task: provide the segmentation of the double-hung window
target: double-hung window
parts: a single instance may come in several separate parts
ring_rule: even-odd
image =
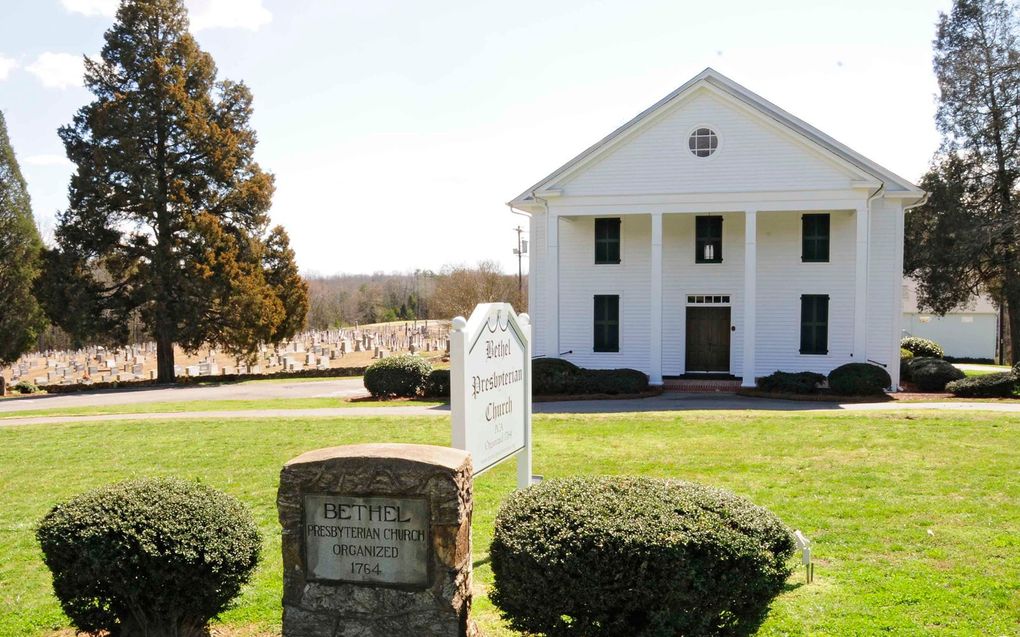
[[[595,264],[620,264],[620,258],[621,218],[601,218],[595,220]]]
[[[801,296],[801,321],[800,354],[815,355],[828,355],[828,319],[829,295],[806,294]]]
[[[619,352],[619,295],[594,295],[594,352]]]
[[[723,218],[719,216],[696,216],[695,221],[695,234],[696,244],[695,263],[722,263],[722,224]]]
[[[830,237],[830,214],[804,214],[802,218],[802,262],[829,262]]]

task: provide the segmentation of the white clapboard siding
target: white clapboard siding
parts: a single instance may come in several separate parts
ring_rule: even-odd
[[[593,164],[568,176],[559,185],[568,196],[608,195],[630,195],[660,193],[697,193],[780,190],[828,190],[848,188],[853,177],[851,173],[791,138],[789,134],[760,121],[729,101],[703,90],[678,103],[654,122]],[[693,128],[707,126],[719,134],[720,147],[710,158],[698,158],[689,153],[687,140]]]
[[[852,360],[855,277],[855,215],[850,212],[831,213],[830,240],[830,261],[826,263],[803,263],[801,259],[801,213],[759,213],[758,218],[757,341],[756,376],[765,375],[777,370],[827,372],[839,365]],[[799,354],[801,297],[805,294],[829,294],[828,355],[803,355]]]
[[[731,325],[736,327],[736,331],[731,331],[731,373],[738,374],[742,372],[743,322],[744,214],[723,214],[723,262],[718,264],[695,263],[695,214],[665,214],[663,222],[663,375],[673,376],[685,373],[687,295],[695,294],[729,295],[731,299]]]
[[[561,220],[559,232],[560,238],[560,350],[573,352],[562,357],[584,367],[597,368],[625,367],[648,370],[650,355],[650,218],[645,215],[623,216],[621,226],[621,264],[594,264],[594,217],[579,217]],[[596,294],[618,294],[620,298],[620,352],[594,352],[594,298]]]

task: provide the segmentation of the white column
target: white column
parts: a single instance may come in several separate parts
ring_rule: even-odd
[[[867,335],[866,331],[867,303],[868,252],[869,246],[868,236],[869,232],[869,207],[866,203],[857,208],[855,213],[856,225],[855,273],[853,350],[852,355],[855,362],[863,363],[867,361],[867,354],[866,349]]]
[[[554,358],[558,358],[560,354],[559,327],[559,251],[558,239],[559,219],[551,211],[547,211],[547,239],[546,243],[547,289],[547,317],[546,356]]]
[[[757,231],[757,211],[749,208],[745,213],[745,229],[743,321],[744,332],[743,336],[742,387],[755,387],[756,347],[756,289],[757,267],[756,245]]]
[[[651,213],[651,261],[650,284],[650,362],[649,381],[651,385],[663,385],[662,370],[662,213]]]

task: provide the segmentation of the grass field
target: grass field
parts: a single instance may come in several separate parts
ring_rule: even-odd
[[[310,397],[311,398],[285,398],[242,400],[212,400],[172,401],[115,405],[72,407],[0,412],[0,422],[8,418],[17,418],[39,416],[63,416],[199,412],[206,411],[238,411],[272,409],[302,409],[363,407],[434,406],[444,403],[437,401],[424,399],[379,401],[373,400],[350,401],[342,398]]]
[[[1020,635],[1020,415],[984,413],[942,413],[808,414],[733,412],[689,412],[678,414],[535,416],[535,471],[548,477],[582,474],[637,474],[690,479],[727,488],[767,506],[814,541],[816,580],[806,586],[799,568],[758,633],[762,635]],[[230,625],[277,631],[280,619],[280,555],[274,496],[282,463],[308,449],[364,441],[396,441],[449,444],[449,423],[445,418],[369,418],[115,422],[102,425],[44,425],[0,429],[0,636],[44,635],[66,626],[33,536],[33,526],[53,504],[89,488],[130,476],[175,474],[222,488],[250,504],[264,534],[264,559],[252,584],[222,621]],[[488,637],[511,636],[484,594],[492,579],[485,558],[499,501],[514,488],[514,467],[510,462],[476,480],[474,535],[476,596],[473,613]]]

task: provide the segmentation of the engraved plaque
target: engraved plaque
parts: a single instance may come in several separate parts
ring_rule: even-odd
[[[430,543],[428,502],[423,498],[359,497],[343,495],[304,495],[304,537],[306,568],[309,578],[315,580],[406,586],[427,586]]]

